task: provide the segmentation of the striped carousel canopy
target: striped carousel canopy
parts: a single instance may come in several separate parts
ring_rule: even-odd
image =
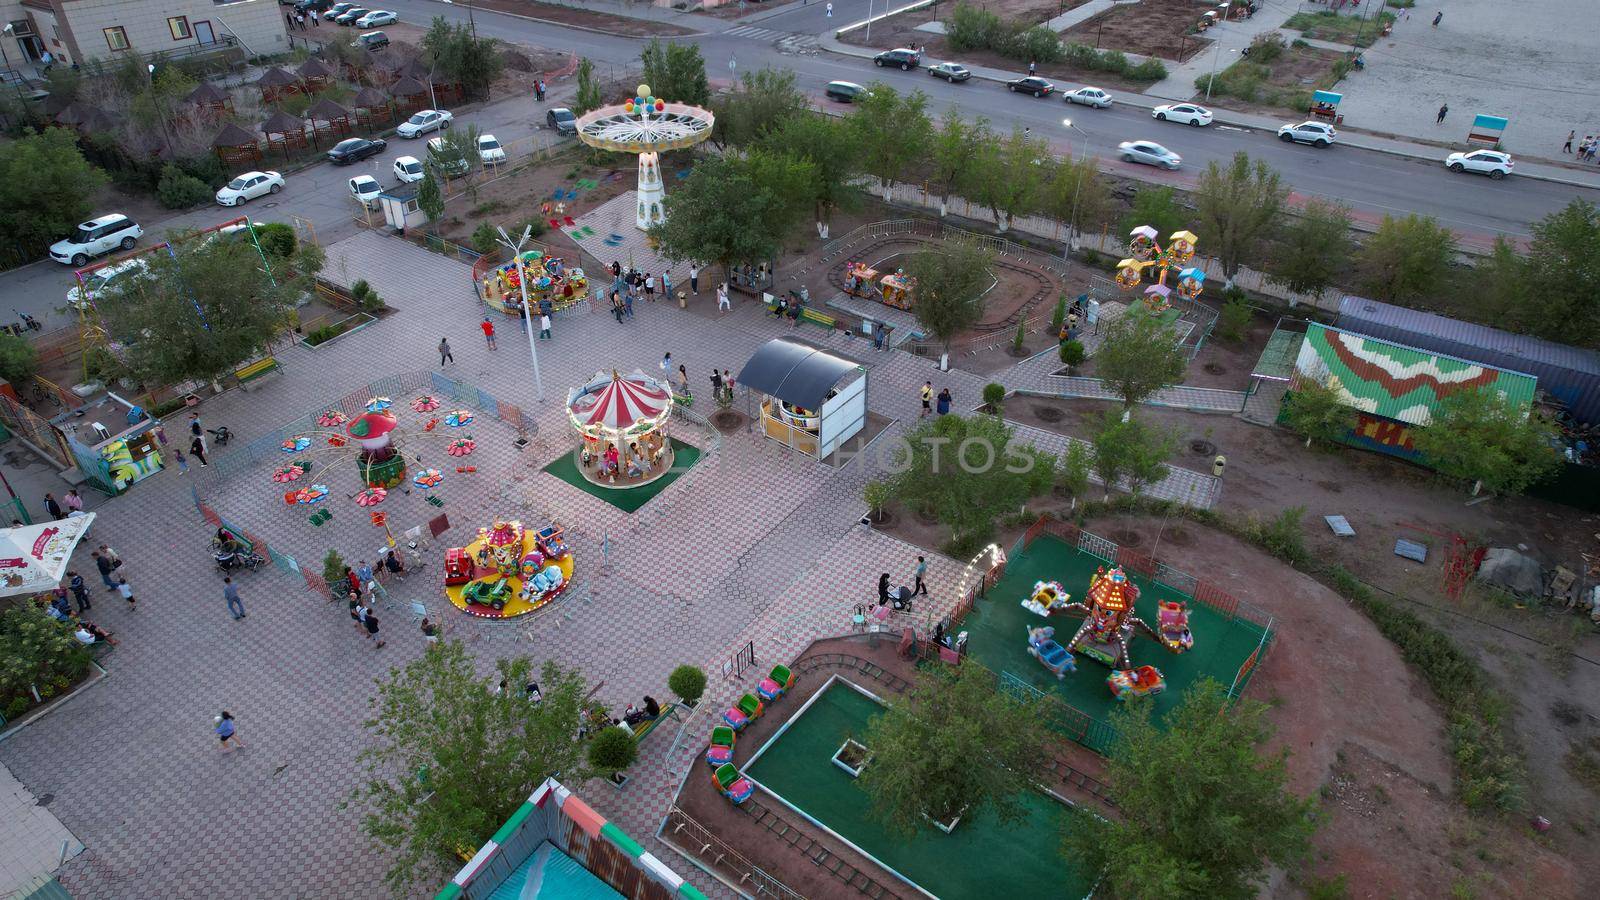
[[[607,433],[641,433],[658,427],[669,416],[673,400],[668,385],[637,370],[625,377],[614,370],[609,373],[599,372],[584,386],[571,391],[568,402],[569,416],[576,428],[586,434],[598,436]]]

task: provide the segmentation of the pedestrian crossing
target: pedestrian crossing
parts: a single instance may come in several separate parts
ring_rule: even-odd
[[[766,29],[751,25],[744,25],[729,30],[723,33],[729,36],[735,36],[758,41],[776,43],[786,38],[802,37],[803,36],[793,32]]]

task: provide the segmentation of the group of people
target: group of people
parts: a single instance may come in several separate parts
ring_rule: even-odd
[[[920,416],[924,417],[935,411],[935,403],[937,414],[941,416],[946,415],[950,412],[953,400],[953,396],[948,386],[942,388],[935,399],[931,381],[927,381],[922,387],[920,393],[922,408]]]
[[[313,7],[307,10],[291,12],[285,15],[286,22],[291,30],[297,29],[303,31],[308,30],[308,18],[310,27],[320,27],[321,21],[320,12]]]
[[[106,631],[83,617],[83,612],[91,607],[81,576],[71,573],[76,582],[76,587],[72,589],[78,603],[78,611],[74,613],[68,600],[68,589],[59,586],[52,591],[47,600],[42,597],[37,600],[44,606],[46,614],[59,621],[73,626],[75,638],[84,645],[91,646],[100,643],[114,645],[118,642]]]
[[[625,451],[619,451],[616,444],[607,443],[604,450],[598,450],[587,442],[580,453],[584,468],[599,464],[599,476],[615,481],[616,477],[640,478],[659,464],[666,451],[667,443],[656,435],[651,435],[655,440],[646,439],[646,447],[641,447],[638,441],[630,442]]]
[[[634,302],[642,296],[647,302],[654,302],[658,291],[664,296],[670,298],[672,290],[671,274],[665,271],[654,275],[631,268],[625,271],[620,261],[614,261],[610,267],[613,277],[610,298],[613,314],[619,323],[633,315],[632,307]]]
[[[1569,134],[1563,147],[1563,153],[1575,153],[1576,159],[1583,162],[1595,162],[1600,153],[1600,136],[1592,135],[1586,135],[1574,152],[1574,142],[1576,138],[1576,133],[1574,129]]]
[[[372,608],[374,600],[387,600],[387,590],[379,579],[378,572],[386,572],[395,577],[404,577],[405,567],[393,549],[388,549],[373,563],[361,562],[355,569],[347,565],[344,570],[344,581],[348,588],[347,599],[349,612],[358,632],[364,632],[370,642],[374,642],[374,649],[382,648],[387,643],[379,635],[380,623]],[[427,627],[423,627],[423,635],[431,640],[436,639],[437,631],[430,635]],[[424,626],[432,624],[424,620]]]
[[[72,487],[59,502],[50,491],[44,495],[43,505],[46,511],[52,519],[59,520],[76,513],[82,514],[83,510],[83,501],[76,489]]]

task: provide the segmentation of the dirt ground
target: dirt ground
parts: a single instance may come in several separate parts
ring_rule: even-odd
[[[1312,90],[1333,88],[1332,66],[1345,55],[1337,51],[1314,47],[1291,47],[1285,47],[1284,54],[1267,66],[1270,72],[1254,100],[1229,95],[1229,107],[1247,111],[1276,114],[1288,109],[1302,115],[1307,114],[1307,105],[1297,101],[1308,98]],[[1232,66],[1251,65],[1247,62],[1239,61]],[[1223,78],[1223,73],[1218,73],[1219,80]]]
[[[1201,52],[1213,42],[1208,39],[1188,33],[1215,4],[1190,0],[1144,0],[1135,4],[1119,5],[1075,25],[1063,34],[1063,39],[1104,50],[1116,50],[1182,62]]]
[[[672,37],[693,34],[695,30],[658,21],[637,19],[584,9],[527,0],[474,0],[476,7],[596,30],[610,34],[632,37]]]

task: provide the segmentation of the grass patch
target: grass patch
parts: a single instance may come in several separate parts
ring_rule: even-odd
[[[1386,11],[1380,12],[1372,19],[1324,10],[1324,11],[1298,13],[1290,17],[1283,27],[1287,29],[1301,31],[1306,38],[1346,44],[1362,47],[1370,47],[1379,38],[1383,26],[1392,25],[1396,15]]]
[[[1600,792],[1600,737],[1592,736],[1585,741],[1572,743],[1564,758],[1564,763],[1569,773],[1576,779],[1593,791]]]
[[[1212,97],[1232,97],[1248,103],[1288,110],[1303,115],[1311,104],[1313,90],[1332,88],[1348,74],[1352,64],[1346,55],[1296,41],[1286,45],[1266,44],[1279,52],[1264,54],[1271,59],[1262,59],[1263,54],[1255,53],[1248,59],[1241,59],[1211,77],[1209,73],[1196,78],[1194,84],[1197,94],[1204,95],[1209,91]],[[1312,79],[1312,85],[1304,84],[1305,79]]]

